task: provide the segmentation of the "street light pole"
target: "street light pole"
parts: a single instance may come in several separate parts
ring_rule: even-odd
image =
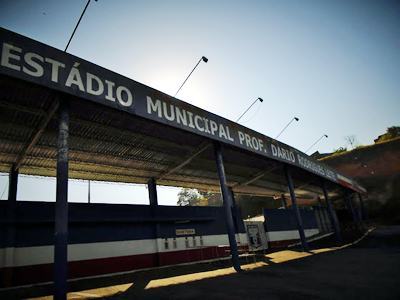
[[[82,13],[75,27],[65,48],[64,52],[66,52],[75,33],[80,23],[81,19],[82,19],[84,14],[85,14],[86,10],[89,5],[91,0],[88,0],[84,9],[82,12]],[[95,0],[96,2],[98,1],[96,0]]]
[[[294,121],[297,121],[295,122],[299,121],[299,118],[295,117],[294,116],[291,120],[281,131],[275,138],[276,140],[286,129],[287,128],[288,128],[290,124]]]
[[[202,61],[204,61],[206,63],[208,62],[208,58],[207,58],[204,56],[202,56],[199,60],[195,66],[186,78],[177,91],[174,96],[175,98],[176,96],[179,92],[188,79],[200,63]]]
[[[236,122],[238,122],[246,113],[257,101],[260,101],[262,104],[263,100],[263,99],[259,97],[243,112],[237,119]]]
[[[328,138],[328,135],[325,134],[323,135],[315,142],[304,152],[306,153],[315,145],[323,138],[326,137],[324,138]]]

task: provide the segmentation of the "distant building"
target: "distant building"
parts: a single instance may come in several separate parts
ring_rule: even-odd
[[[320,159],[331,155],[333,153],[319,153],[319,151],[315,151],[314,153],[310,155],[312,158],[316,159]]]

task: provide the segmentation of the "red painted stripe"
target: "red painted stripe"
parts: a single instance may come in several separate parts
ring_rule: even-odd
[[[268,242],[269,247],[272,248],[283,248],[300,241],[300,239],[291,239],[291,240],[273,241]]]
[[[354,186],[348,182],[340,179],[338,179],[338,182],[345,186],[349,188],[354,188]]]
[[[229,247],[215,247],[199,248],[187,250],[127,256],[69,262],[68,269],[69,278],[75,278],[122,272],[130,271],[138,269],[177,264],[211,259],[230,255]],[[3,268],[0,269],[0,287],[14,286],[38,283],[43,282],[48,282],[53,280],[53,264],[40,264],[42,265],[25,266],[21,267]],[[240,245],[239,250],[246,251],[249,247]]]

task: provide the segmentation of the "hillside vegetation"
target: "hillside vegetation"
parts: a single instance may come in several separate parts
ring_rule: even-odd
[[[367,203],[370,216],[382,219],[385,221],[400,223],[400,137],[388,139],[382,135],[377,139],[375,144],[358,147],[356,149],[333,154],[320,159],[320,160],[336,169],[344,174],[354,178],[368,190]]]

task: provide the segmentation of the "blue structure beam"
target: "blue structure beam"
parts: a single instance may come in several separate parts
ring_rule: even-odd
[[[27,154],[28,154],[38,141],[39,139],[42,135],[51,119],[52,119],[54,115],[57,111],[59,104],[58,100],[55,100],[51,106],[45,117],[41,122],[39,126],[31,137],[27,144],[25,145],[23,149],[19,154],[15,163],[15,169],[19,169],[21,165]]]
[[[10,171],[9,176],[8,196],[6,217],[8,222],[7,222],[5,234],[6,240],[6,245],[14,245],[15,237],[15,215],[17,194],[18,178],[19,173],[17,168],[15,164],[13,164]],[[5,268],[5,271],[1,280],[3,286],[7,287],[12,285],[13,281],[13,268]],[[8,246],[12,249],[5,249],[5,261],[14,261],[14,251],[13,246]]]
[[[229,187],[229,189],[231,196],[232,203],[231,210],[234,223],[235,234],[239,233],[238,217],[239,218],[241,218],[241,216],[238,216],[238,211],[235,199],[235,195],[231,187]]]
[[[281,197],[282,205],[286,210],[288,208],[286,199],[284,194],[282,192]]]
[[[364,202],[361,194],[359,192],[358,195],[360,204],[361,214],[361,221],[368,219],[367,218],[367,212],[365,208]]]
[[[302,247],[304,251],[308,251],[309,249],[304,232],[302,220],[298,206],[294,190],[294,186],[291,174],[289,167],[286,164],[284,167],[284,171],[288,186],[292,202],[292,205],[296,220],[299,234],[301,242]]]
[[[68,104],[64,101],[60,104],[59,113],[58,149],[57,166],[56,191],[55,218],[54,265],[54,281],[55,285],[54,298],[57,300],[61,299],[63,300],[67,298],[67,278],[68,260],[67,256],[68,236],[68,159],[69,115]]]
[[[156,182],[155,178],[151,178],[148,180],[147,187],[148,185],[149,201],[151,206],[156,206],[158,205],[158,201],[157,190]]]
[[[232,195],[230,190],[227,184],[226,174],[225,173],[223,157],[221,144],[218,142],[214,142],[214,150],[216,161],[217,170],[219,178],[221,191],[225,213],[227,229],[231,253],[232,262],[234,269],[238,272],[242,271],[240,264],[237,245],[235,237],[235,228],[232,213]]]
[[[333,208],[333,206],[329,198],[328,197],[325,180],[321,179],[321,186],[324,196],[328,211],[328,213],[331,223],[333,227],[337,242],[340,243],[342,242],[342,239],[339,224],[337,219],[336,214]]]
[[[346,192],[345,199],[347,206],[351,213],[353,220],[353,222],[357,224],[358,222],[358,217],[355,210],[352,199],[352,194],[348,192]]]
[[[15,164],[13,164],[10,171],[9,176],[9,181],[8,196],[8,200],[9,206],[15,206],[15,203],[17,198],[17,194],[18,178],[19,173],[18,169]]]

